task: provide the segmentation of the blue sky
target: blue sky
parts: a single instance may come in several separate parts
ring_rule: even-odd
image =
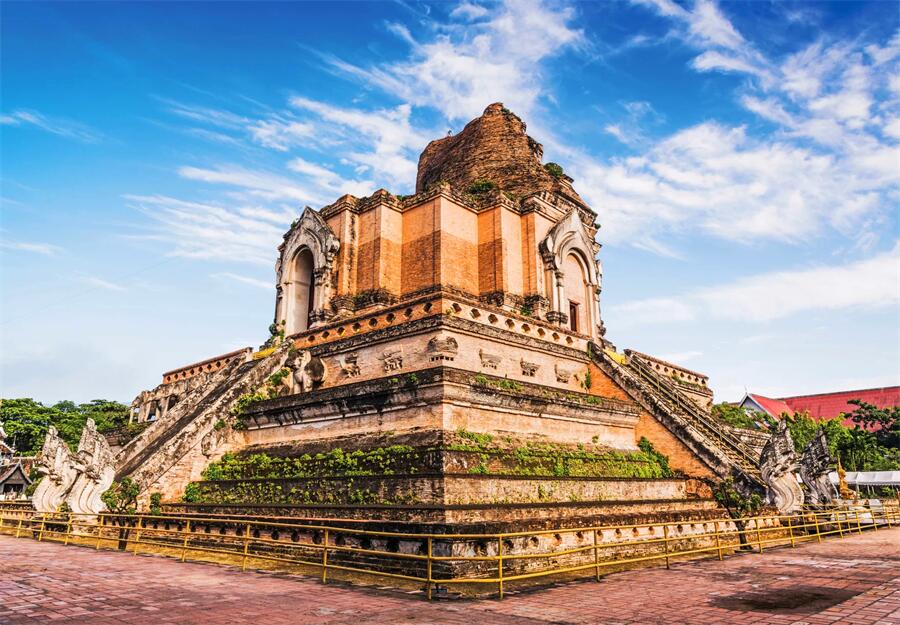
[[[709,374],[718,399],[739,399],[745,387],[764,394],[781,395],[893,384],[900,382],[900,250],[897,207],[900,196],[900,27],[896,3],[673,2],[666,0],[575,4],[523,0],[507,3],[5,3],[1,4],[0,209],[0,394],[45,400],[106,398],[129,401],[139,390],[157,385],[162,371],[265,339],[274,308],[274,263],[281,234],[306,204],[318,208],[344,193],[412,192],[418,155],[428,140],[459,130],[490,103],[500,100],[522,117],[550,160],[560,162],[599,215],[604,275],[602,314],[613,343],[658,355]]]

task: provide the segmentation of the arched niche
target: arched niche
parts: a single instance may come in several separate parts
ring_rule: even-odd
[[[285,328],[286,334],[293,334],[307,330],[309,326],[310,315],[315,308],[315,285],[314,281],[315,269],[314,257],[310,249],[305,246],[299,249],[289,264],[288,275],[283,284],[283,290],[286,309],[285,314]]]
[[[599,296],[601,281],[601,269],[596,257],[600,247],[590,235],[577,212],[573,210],[552,228],[540,245],[540,251],[545,267],[546,296],[550,303],[550,311],[547,316],[549,320],[557,322],[562,326],[596,339],[600,336]],[[575,313],[574,322],[570,317]]]
[[[316,210],[307,207],[299,219],[292,226],[279,249],[279,259],[276,264],[277,287],[275,323],[283,324],[286,336],[303,332],[326,320],[331,314],[330,306],[332,294],[335,260],[341,243]]]
[[[585,261],[579,253],[572,251],[565,256],[562,265],[564,302],[562,302],[562,311],[568,314],[568,328],[575,332],[590,334],[589,328],[590,318],[589,308],[592,304],[593,298],[591,294],[592,288],[587,278],[588,274]]]

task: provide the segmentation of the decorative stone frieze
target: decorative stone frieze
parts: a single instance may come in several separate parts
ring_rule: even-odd
[[[520,363],[522,374],[527,377],[534,377],[540,367],[540,365],[536,363],[525,361],[523,358]]]
[[[288,358],[285,365],[291,372],[288,392],[293,393],[309,392],[321,384],[324,379],[326,371],[324,361],[307,350],[303,350]]]
[[[575,373],[575,371],[569,368],[556,364],[554,367],[556,378],[557,381],[561,383],[568,383],[571,378]]]
[[[481,365],[484,368],[496,370],[502,360],[501,356],[483,351],[485,350],[480,349],[479,354]]]
[[[383,363],[384,372],[388,372],[400,370],[403,366],[403,356],[402,347],[391,347],[383,351],[380,357]]]
[[[355,351],[351,353],[342,354],[337,357],[341,370],[346,377],[351,378],[359,376],[361,372],[360,367],[358,364],[358,355]]]
[[[459,349],[458,343],[454,337],[434,337],[428,341],[427,350],[431,362],[444,361],[450,362],[454,361]]]

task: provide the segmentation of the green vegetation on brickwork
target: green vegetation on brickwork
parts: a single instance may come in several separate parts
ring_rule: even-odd
[[[554,162],[549,162],[543,165],[546,172],[555,178],[560,178],[565,175],[562,166]]]
[[[521,392],[524,390],[524,386],[516,381],[503,378],[489,378],[481,373],[473,377],[474,385],[482,387],[490,387],[502,390],[517,392]]]
[[[190,484],[182,500],[191,503],[353,503],[380,504],[415,503],[410,499],[394,495],[391,499],[355,485],[353,479],[416,473],[418,467],[425,467],[425,454],[435,452],[459,452],[464,461],[461,467],[471,475],[501,475],[566,478],[571,477],[664,478],[673,476],[667,457],[655,450],[646,438],[640,441],[640,451],[590,450],[583,444],[575,446],[548,442],[521,442],[509,437],[458,429],[443,445],[418,449],[405,445],[393,445],[365,451],[346,451],[338,447],[327,452],[290,457],[274,457],[264,453],[241,456],[228,454],[207,466],[202,475],[204,481]],[[302,485],[291,485],[292,478],[301,481]]]
[[[184,503],[264,505],[342,504],[363,505],[410,505],[418,502],[412,495],[384,496],[368,487],[355,484],[352,479],[345,482],[317,482],[306,485],[260,480],[240,481],[236,483],[207,482],[191,483],[186,489],[183,499]]]
[[[346,451],[340,448],[313,455],[307,454],[297,457],[273,457],[264,453],[241,456],[226,454],[218,461],[210,463],[202,474],[204,480],[243,480],[241,479],[332,477],[388,475],[395,474],[399,471],[415,473],[414,460],[416,456],[414,448],[403,445],[394,445],[366,451]]]
[[[473,195],[477,195],[491,191],[496,188],[496,184],[491,181],[481,179],[475,181],[468,187],[467,192]]]
[[[673,476],[667,457],[656,451],[647,439],[641,439],[640,451],[626,452],[612,450],[590,451],[580,444],[575,448],[561,444],[546,442],[530,442],[508,445],[498,444],[492,435],[459,430],[455,433],[461,441],[446,446],[449,451],[473,452],[479,454],[479,462],[469,469],[470,474],[558,477],[664,478]]]

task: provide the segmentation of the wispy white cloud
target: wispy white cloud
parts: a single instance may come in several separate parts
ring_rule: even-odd
[[[240,188],[249,194],[268,200],[292,200],[302,202],[315,202],[318,197],[317,193],[299,186],[289,179],[271,172],[250,170],[235,165],[224,165],[209,168],[189,166],[180,167],[178,172],[183,178],[217,184],[222,184]]]
[[[123,292],[127,290],[126,287],[120,285],[98,277],[96,276],[81,276],[81,281],[93,287],[116,292]]]
[[[846,265],[819,266],[814,268],[772,272],[743,278],[732,283],[698,289],[681,296],[640,300],[611,307],[608,312],[616,318],[619,325],[642,325],[674,323],[714,319],[759,323],[775,320],[806,312],[829,310],[870,310],[896,307],[900,299],[900,242],[892,250]]]
[[[571,170],[586,199],[602,209],[603,236],[609,242],[628,243],[669,256],[678,255],[665,242],[671,232],[686,233],[700,228],[709,235],[738,241],[771,240],[798,243],[831,230],[854,240],[859,248],[871,247],[889,229],[900,188],[900,149],[895,138],[900,132],[897,103],[881,102],[877,94],[888,88],[896,71],[900,34],[883,46],[856,41],[817,42],[780,60],[761,54],[711,1],[700,0],[687,7],[665,0],[640,0],[674,23],[676,36],[700,52],[691,65],[698,71],[728,71],[747,75],[751,80],[735,94],[742,107],[776,126],[774,133],[749,133],[747,128],[710,121],[686,128],[645,147],[639,156],[603,162],[582,151],[570,150]],[[634,148],[640,137],[633,124],[608,124],[606,132]]]
[[[53,256],[63,251],[63,248],[53,244],[38,242],[26,242],[0,241],[0,248],[5,249],[35,253],[48,256]]]
[[[229,207],[207,202],[192,202],[161,195],[142,196],[138,195],[126,195],[125,199],[131,207],[146,214],[153,222],[147,234],[139,235],[140,238],[159,241],[171,247],[174,255],[192,258],[261,264],[274,263],[278,242],[295,214],[289,211],[276,212],[269,209],[251,206]]]
[[[250,277],[227,272],[212,274],[212,277],[219,279],[225,279],[237,282],[258,288],[268,290],[274,290],[274,279],[270,282],[265,281]]]
[[[451,120],[466,120],[481,113],[486,103],[502,100],[511,108],[525,115],[531,114],[544,92],[541,62],[585,41],[582,31],[574,26],[575,10],[570,6],[549,5],[538,0],[511,0],[497,5],[463,4],[451,13],[451,17],[463,18],[465,23],[440,23],[440,34],[428,41],[416,40],[407,30],[401,37],[411,45],[411,59],[377,67],[360,67],[332,58],[332,65],[335,69],[364,80],[389,92],[416,106],[429,106],[441,111]],[[475,17],[484,19],[475,23],[468,22]]]
[[[289,100],[292,107],[314,115],[327,127],[338,147],[340,155],[361,171],[366,172],[374,179],[384,181],[393,185],[408,185],[415,180],[418,154],[434,135],[425,129],[415,127],[411,121],[412,107],[407,103],[392,109],[373,109],[345,108],[300,96],[294,96]]]
[[[483,6],[469,2],[462,2],[450,12],[450,16],[454,18],[459,18],[463,19],[474,20],[486,17],[489,13],[488,9]]]
[[[276,118],[270,118],[256,121],[250,124],[250,131],[253,139],[262,146],[285,152],[291,148],[301,145],[305,142],[309,142],[311,138],[315,136],[316,128],[314,124],[300,121]]]
[[[69,120],[45,115],[36,111],[20,109],[0,115],[0,125],[17,126],[32,126],[55,135],[79,141],[85,143],[95,143],[102,139],[101,133],[83,124]]]

